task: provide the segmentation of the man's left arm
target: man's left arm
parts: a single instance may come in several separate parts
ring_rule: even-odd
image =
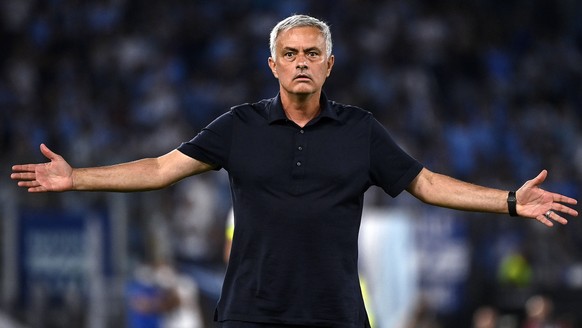
[[[508,191],[481,186],[461,181],[445,175],[436,173],[424,168],[410,184],[406,190],[420,200],[428,204],[459,210],[495,213],[509,213],[508,200]],[[540,186],[547,177],[547,171],[543,170],[538,176],[526,182],[516,192],[515,210],[518,216],[535,219],[548,226],[553,226],[552,220],[565,225],[568,221],[561,215],[577,216],[579,212],[563,204],[573,205],[577,204],[577,200],[563,195],[543,190]]]

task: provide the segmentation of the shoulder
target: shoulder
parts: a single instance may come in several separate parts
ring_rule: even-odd
[[[328,103],[329,107],[334,114],[337,115],[338,119],[342,121],[367,120],[373,121],[374,117],[373,114],[369,111],[357,106],[345,104],[330,100]]]
[[[236,105],[230,108],[229,112],[233,117],[242,118],[249,117],[249,115],[255,115],[259,114],[260,116],[267,117],[267,110],[271,103],[273,99],[264,99],[257,102],[251,103],[244,103]]]
[[[233,112],[237,113],[239,112],[263,110],[267,108],[274,100],[272,99],[264,99],[257,102],[251,103],[244,103],[233,106],[230,110]]]

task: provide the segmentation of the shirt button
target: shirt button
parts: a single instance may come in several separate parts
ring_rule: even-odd
[[[296,164],[297,166],[301,166],[302,164],[299,160]]]
[[[300,130],[300,133],[303,134],[304,134],[304,130]]]
[[[302,146],[298,146],[297,148],[300,152],[301,150],[302,152],[303,148]]]

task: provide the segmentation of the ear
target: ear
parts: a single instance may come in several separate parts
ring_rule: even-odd
[[[268,64],[271,70],[274,77],[278,79],[278,75],[277,71],[276,64],[275,60],[271,57],[269,57],[268,60]]]
[[[329,77],[331,73],[332,68],[334,64],[335,59],[334,55],[330,55],[330,56],[327,61],[327,72],[326,77]]]

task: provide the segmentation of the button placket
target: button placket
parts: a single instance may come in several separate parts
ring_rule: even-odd
[[[304,151],[305,147],[305,134],[306,134],[304,129],[300,129],[296,135],[295,139],[294,162],[294,166],[295,166],[293,174],[295,177],[299,177],[303,175],[304,171],[305,159],[305,155]]]

